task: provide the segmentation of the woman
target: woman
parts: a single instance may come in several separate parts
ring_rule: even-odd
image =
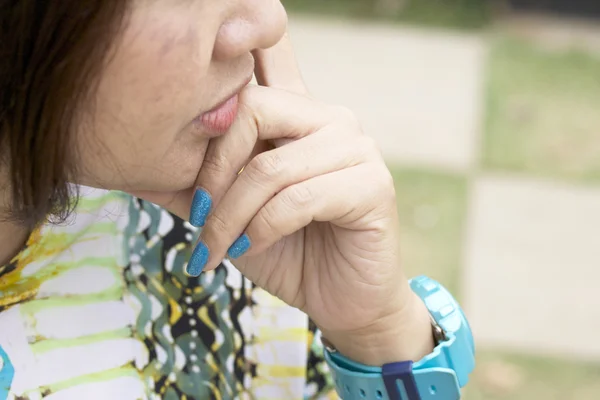
[[[432,352],[434,342],[428,309],[410,288],[400,265],[395,197],[392,181],[378,150],[348,111],[316,102],[307,95],[285,36],[286,15],[278,0],[127,1],[71,0],[44,2],[33,0],[0,0],[0,58],[1,128],[0,266],[0,399],[213,399],[244,398],[273,399],[332,396],[334,388],[314,334],[319,330],[339,353],[362,365],[377,366],[402,360],[418,360]],[[248,85],[254,72],[261,86]]]

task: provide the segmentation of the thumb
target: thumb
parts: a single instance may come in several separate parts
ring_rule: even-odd
[[[258,85],[286,90],[297,94],[308,95],[308,90],[302,77],[292,46],[287,32],[280,41],[273,47],[266,49],[260,49],[253,52],[256,64],[255,71]]]
[[[259,85],[280,89],[303,95],[308,95],[309,93],[299,68],[288,33],[287,31],[280,41],[273,47],[266,49],[258,49],[253,52],[255,60],[255,76]],[[274,145],[278,147],[290,142],[292,139],[278,139],[273,141]]]

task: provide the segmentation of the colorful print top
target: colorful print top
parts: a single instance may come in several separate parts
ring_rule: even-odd
[[[169,400],[225,399],[290,400],[337,398],[325,364],[315,328],[304,314],[288,306],[248,281],[226,260],[214,271],[192,279],[182,272],[198,235],[194,227],[156,206],[120,193],[82,188],[82,198],[73,217],[61,225],[46,225],[32,233],[25,248],[7,265],[0,267],[0,400],[108,400],[164,399]]]

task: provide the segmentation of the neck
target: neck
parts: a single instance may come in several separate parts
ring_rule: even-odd
[[[0,267],[1,267],[10,261],[21,249],[24,245],[29,234],[29,230],[24,226],[10,219],[10,215],[5,210],[9,210],[8,194],[9,192],[6,185],[0,184]],[[2,183],[2,179],[0,179],[0,183]]]
[[[25,243],[29,234],[28,230],[24,227],[4,219],[3,218],[0,223],[0,267],[9,262],[21,249]]]

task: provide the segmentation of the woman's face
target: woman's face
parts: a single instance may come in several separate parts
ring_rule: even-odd
[[[267,48],[277,43],[284,33],[287,19],[280,0],[134,0],[133,10],[121,37],[117,38],[116,49],[102,73],[93,107],[85,113],[83,123],[75,138],[78,154],[78,183],[111,189],[130,190],[174,191],[191,187],[194,183],[209,141],[213,133],[198,121],[198,117],[213,109],[241,89],[253,75],[254,61],[250,51],[259,48]]]

